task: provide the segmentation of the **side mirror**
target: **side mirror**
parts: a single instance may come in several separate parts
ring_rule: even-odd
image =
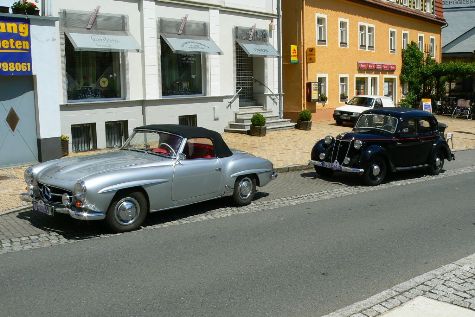
[[[178,161],[181,161],[186,160],[186,154],[183,153],[179,153],[178,156]]]

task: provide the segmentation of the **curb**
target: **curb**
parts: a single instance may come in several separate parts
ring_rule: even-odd
[[[2,212],[2,214],[0,216],[1,217],[5,215],[17,212],[24,211],[30,208],[30,206],[22,206],[20,207],[15,208]]]

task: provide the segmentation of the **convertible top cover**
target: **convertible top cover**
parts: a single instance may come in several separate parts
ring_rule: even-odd
[[[196,127],[180,125],[170,124],[162,124],[160,125],[148,125],[135,128],[134,130],[142,130],[161,131],[177,135],[187,139],[194,138],[206,138],[210,139],[213,143],[215,150],[216,156],[221,158],[226,157],[232,156],[232,152],[224,141],[219,133],[217,132],[200,127]]]

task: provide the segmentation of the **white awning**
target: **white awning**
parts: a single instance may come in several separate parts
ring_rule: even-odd
[[[74,47],[76,51],[110,51],[114,52],[121,51],[140,51],[140,45],[132,36],[125,32],[116,32],[113,34],[108,34],[104,32],[99,33],[97,32],[84,33],[70,32],[65,32]]]
[[[277,57],[280,55],[279,54],[275,48],[270,44],[266,42],[254,41],[240,40],[236,40],[237,42],[250,57]]]
[[[169,46],[175,54],[176,53],[188,54],[193,53],[202,53],[216,55],[221,55],[222,53],[221,49],[219,48],[213,40],[207,37],[195,36],[183,36],[175,34],[161,34],[161,36]]]

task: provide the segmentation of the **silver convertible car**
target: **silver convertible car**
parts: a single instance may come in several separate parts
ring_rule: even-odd
[[[123,232],[137,229],[144,221],[148,213],[169,209],[225,196],[232,196],[234,203],[240,206],[250,204],[256,192],[256,186],[264,186],[277,176],[270,161],[239,151],[230,150],[219,133],[204,128],[173,125],[149,125],[134,129],[134,133],[120,150],[100,155],[54,160],[29,167],[25,172],[25,180],[28,186],[28,192],[21,195],[24,201],[32,202],[33,211],[51,215],[58,213],[68,214],[73,218],[81,220],[105,220],[114,232]]]

